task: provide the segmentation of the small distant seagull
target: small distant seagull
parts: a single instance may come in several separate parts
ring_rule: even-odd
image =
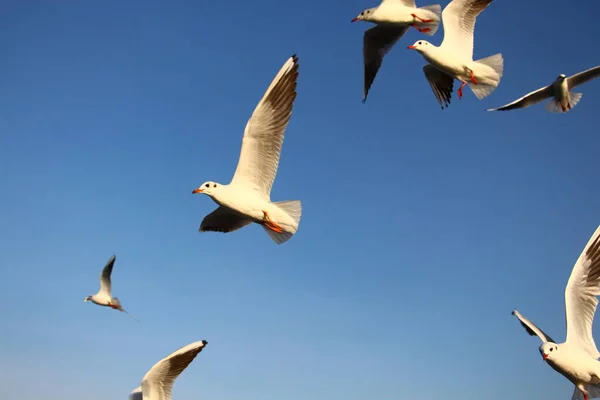
[[[138,320],[123,308],[119,300],[111,295],[111,274],[116,258],[114,254],[104,267],[100,276],[100,290],[96,294],[88,296],[84,300],[84,302],[91,301],[97,305],[110,307],[120,311],[125,312],[134,319]]]
[[[203,340],[201,341],[192,343],[179,349],[155,364],[146,374],[143,378],[140,386],[130,393],[129,400],[171,400],[173,384],[177,378],[183,371],[195,358],[203,349],[207,345],[207,341]]]
[[[582,84],[599,77],[600,75],[600,66],[597,66],[569,77],[564,74],[560,74],[552,84],[534,91],[508,104],[498,108],[489,109],[486,111],[502,111],[525,108],[540,102],[548,98],[553,98],[546,104],[545,109],[550,112],[557,113],[565,113],[572,109],[580,100],[583,94],[571,92],[570,90]]]
[[[567,327],[566,341],[558,344],[548,335],[514,309],[512,314],[517,317],[522,325],[531,336],[537,335],[541,339],[542,343],[539,350],[544,360],[555,370],[564,376],[576,386],[571,400],[584,400],[600,397],[600,353],[595,345],[592,333],[592,325],[598,302],[597,296],[600,295],[600,225],[590,239],[575,264],[567,284],[565,292],[566,323]]]
[[[422,69],[442,109],[449,106],[455,78],[463,83],[458,90],[459,100],[463,95],[462,90],[467,84],[479,100],[483,99],[495,90],[499,84],[503,73],[503,56],[499,53],[473,62],[474,29],[477,17],[493,0],[452,0],[445,8],[442,13],[442,20],[444,28],[444,38],[440,46],[436,46],[424,40],[419,40],[407,48],[417,50],[429,63]]]
[[[376,26],[365,31],[363,39],[364,81],[364,90],[363,103],[366,102],[369,90],[383,61],[384,57],[411,26],[421,32],[429,36],[433,35],[437,32],[440,22],[441,6],[438,4],[417,8],[414,0],[383,0],[378,7],[366,9],[350,22],[363,21],[376,23]]]
[[[232,232],[252,223],[260,224],[272,240],[277,244],[282,244],[291,238],[297,231],[302,212],[301,200],[271,202],[270,193],[277,172],[284,135],[292,113],[293,104],[296,97],[296,88],[298,73],[298,58],[294,55],[287,60],[273,80],[255,109],[245,128],[241,152],[235,173],[230,183],[225,185],[209,181],[205,182],[191,193],[206,194],[218,204],[218,208],[204,218],[200,226],[200,231]]]

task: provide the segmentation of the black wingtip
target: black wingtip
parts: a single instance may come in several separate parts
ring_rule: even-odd
[[[298,57],[296,53],[293,53],[291,57],[294,63],[297,63],[298,61]]]

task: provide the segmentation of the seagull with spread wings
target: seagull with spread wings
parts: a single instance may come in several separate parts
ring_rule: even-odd
[[[172,400],[172,389],[175,381],[178,377],[188,366],[204,348],[207,344],[207,341],[203,340],[192,343],[177,350],[154,365],[146,374],[143,378],[140,386],[131,392],[129,398],[131,400]]]
[[[291,116],[293,104],[296,97],[296,83],[298,75],[298,58],[294,55],[287,60],[273,80],[255,109],[245,128],[240,155],[236,171],[230,183],[225,185],[209,181],[205,182],[192,192],[208,195],[218,204],[218,208],[204,218],[200,226],[200,231],[232,232],[252,223],[260,224],[275,243],[280,244],[290,239],[297,231],[302,212],[301,200],[271,202],[270,193],[277,172],[284,135]]]
[[[567,284],[565,292],[565,299],[567,334],[565,342],[557,344],[553,339],[515,309],[512,314],[517,317],[522,325],[530,335],[540,337],[542,344],[539,349],[543,359],[555,370],[564,376],[576,386],[571,400],[586,400],[600,397],[600,354],[595,344],[592,334],[592,325],[598,302],[597,298],[600,294],[600,225],[591,237],[575,264]]]
[[[564,74],[560,74],[553,83],[548,86],[538,89],[508,104],[501,107],[487,110],[488,111],[503,111],[526,108],[550,98],[552,99],[546,104],[545,109],[550,112],[557,113],[565,113],[572,109],[580,100],[583,94],[572,92],[570,90],[591,80],[600,77],[600,66],[597,66],[568,77]]]

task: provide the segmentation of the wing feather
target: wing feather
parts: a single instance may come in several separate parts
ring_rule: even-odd
[[[522,108],[526,108],[530,106],[540,102],[548,98],[553,96],[554,92],[553,85],[548,85],[550,86],[543,87],[527,94],[524,96],[512,102],[498,108],[489,109],[486,111],[504,111]]]
[[[583,71],[568,78],[567,81],[569,88],[570,89],[574,88],[584,83],[596,78],[600,77],[600,66],[597,66],[584,71]]]
[[[422,67],[426,77],[442,109],[450,105],[453,88],[454,78],[432,66],[430,63]]]
[[[542,343],[550,342],[555,343],[553,339],[539,328],[532,322],[528,319],[524,317],[516,309],[511,313],[517,318],[528,333],[532,336],[537,336],[541,339]]]
[[[492,0],[452,0],[445,8],[442,13],[442,21],[444,28],[444,38],[440,46],[449,48],[456,52],[461,53],[463,57],[469,57],[471,60],[473,56],[473,43],[474,29],[477,16],[490,4]]]
[[[111,276],[114,264],[116,260],[116,256],[114,254],[107,262],[101,273],[100,278],[100,289],[99,293],[104,293],[111,297]]]
[[[239,160],[235,173],[230,184],[242,185],[256,189],[269,201],[271,189],[277,172],[284,135],[292,113],[293,104],[296,97],[296,89],[298,73],[298,58],[294,55],[287,60],[274,79],[255,109],[245,128]]]
[[[571,274],[565,290],[565,300],[567,331],[566,343],[573,343],[581,347],[594,358],[600,357],[592,335],[592,327],[594,315],[598,304],[597,296],[600,295],[600,227],[599,225],[576,262]]]
[[[206,216],[201,223],[199,230],[202,232],[208,231],[225,232],[232,232],[252,223],[252,220],[243,217],[227,208],[220,206],[211,213]]]

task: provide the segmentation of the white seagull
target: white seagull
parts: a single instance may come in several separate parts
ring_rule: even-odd
[[[106,306],[126,313],[134,319],[138,320],[123,308],[118,298],[116,297],[112,297],[111,290],[111,275],[116,258],[114,254],[108,261],[102,271],[100,278],[100,290],[96,294],[88,296],[84,300],[84,302],[91,301],[96,304],[102,306]]]
[[[192,343],[177,350],[154,365],[146,374],[143,378],[140,386],[131,392],[129,398],[131,400],[171,400],[173,384],[177,378],[182,372],[195,358],[203,349],[207,345],[207,341],[204,340]]]
[[[363,39],[364,81],[364,89],[363,104],[366,100],[369,90],[383,61],[384,57],[411,26],[429,36],[434,35],[439,27],[441,10],[441,6],[438,4],[417,8],[414,0],[382,0],[381,4],[377,7],[364,10],[350,22],[365,21],[376,23],[377,25],[365,31]]]
[[[555,370],[564,376],[576,386],[571,400],[583,400],[600,397],[600,356],[592,335],[592,324],[598,301],[597,297],[600,293],[600,225],[590,239],[575,264],[567,284],[565,292],[565,299],[567,334],[565,342],[558,344],[540,329],[516,310],[512,312],[519,320],[531,336],[536,335],[541,339],[542,343],[539,350],[544,360]]]
[[[600,76],[600,66],[597,66],[569,77],[564,74],[560,74],[552,84],[534,91],[508,104],[501,107],[487,110],[488,111],[501,111],[525,108],[540,102],[548,98],[553,98],[546,104],[545,109],[550,112],[559,113],[563,113],[567,112],[575,106],[584,94],[571,92],[570,90],[580,85]]]
[[[289,240],[298,228],[302,212],[301,201],[297,200],[274,202],[270,201],[270,193],[277,171],[285,131],[291,116],[293,104],[296,97],[296,83],[298,75],[298,58],[294,54],[286,62],[275,77],[255,109],[245,128],[241,151],[236,171],[230,183],[225,185],[209,181],[205,182],[191,193],[207,194],[220,206],[204,218],[200,226],[200,232],[208,231],[229,232],[237,230],[253,222],[261,225],[275,243],[280,244]]]
[[[492,0],[453,0],[447,5],[442,13],[442,20],[444,27],[444,38],[439,48],[424,40],[419,40],[407,48],[417,50],[429,63],[423,69],[426,77],[442,109],[449,106],[455,78],[463,82],[458,91],[459,100],[463,95],[462,90],[467,83],[478,99],[483,99],[496,89],[503,74],[503,56],[499,53],[473,62],[473,55],[474,29],[477,16],[490,4]]]

